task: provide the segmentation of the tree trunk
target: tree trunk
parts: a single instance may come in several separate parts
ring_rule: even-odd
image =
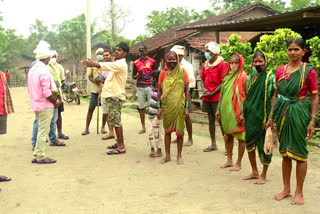
[[[112,37],[113,41],[115,41],[117,34],[116,29],[117,31],[116,26],[116,14],[114,0],[110,0],[110,11],[112,30]]]

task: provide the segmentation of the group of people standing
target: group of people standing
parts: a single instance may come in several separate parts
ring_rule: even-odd
[[[316,70],[310,65],[301,61],[306,51],[303,38],[292,38],[287,43],[287,53],[289,63],[278,68],[274,74],[268,67],[268,58],[266,54],[260,51],[254,53],[251,72],[244,72],[244,57],[237,53],[233,54],[227,64],[220,55],[220,49],[218,44],[211,42],[205,45],[205,54],[206,60],[203,64],[200,76],[203,90],[202,98],[203,102],[202,109],[208,114],[211,145],[203,151],[208,152],[218,150],[215,138],[215,119],[219,122],[224,137],[227,160],[220,168],[226,168],[230,167],[230,171],[237,171],[241,169],[241,164],[245,149],[247,149],[252,171],[244,180],[256,179],[255,184],[262,184],[266,182],[268,168],[272,159],[272,154],[266,154],[265,147],[266,130],[270,128],[277,135],[280,142],[280,152],[283,158],[282,170],[284,187],[282,192],[274,196],[274,200],[281,200],[291,196],[290,179],[293,159],[297,162],[297,185],[293,205],[304,205],[303,192],[303,185],[307,169],[307,141],[315,132],[315,126],[318,121],[318,87]],[[157,82],[151,86],[152,90],[156,91],[158,101],[156,108],[154,96],[150,102],[151,114],[155,115],[154,110],[157,109],[157,122],[150,123],[151,129],[149,136],[151,148],[150,158],[162,156],[161,152],[156,154],[152,142],[154,138],[153,132],[154,128],[159,127],[162,121],[165,134],[164,140],[165,144],[165,156],[161,163],[165,163],[171,160],[170,153],[171,133],[175,132],[177,137],[177,164],[182,164],[182,149],[185,124],[189,118],[190,98],[190,91],[189,86],[191,77],[182,63],[179,47],[173,47],[167,54],[165,60],[165,68],[159,74],[159,70],[149,71],[151,82]],[[239,142],[237,160],[234,165],[232,157],[235,137]],[[261,174],[259,174],[256,162],[256,150],[258,150],[258,155],[263,167]],[[141,78],[145,72],[138,69],[138,74],[134,73],[135,77]],[[141,65],[142,56],[135,64]],[[193,141],[189,134],[188,144]],[[145,45],[142,52],[145,60]],[[139,110],[141,105],[139,99]]]
[[[268,58],[266,54],[260,51],[254,53],[251,72],[244,72],[244,57],[237,53],[233,54],[227,64],[220,55],[220,49],[217,43],[211,42],[205,45],[205,58],[200,75],[202,88],[203,111],[208,113],[209,131],[211,138],[211,145],[203,150],[206,152],[218,150],[215,135],[215,119],[219,122],[224,139],[227,161],[220,168],[230,168],[231,172],[240,170],[245,148],[247,149],[252,171],[244,180],[256,179],[255,184],[262,184],[266,182],[268,168],[271,162],[272,156],[264,151],[266,129],[271,128],[278,136],[280,143],[280,152],[283,158],[282,165],[282,171],[284,190],[273,197],[278,201],[291,196],[290,179],[292,167],[292,160],[296,160],[297,184],[295,196],[291,204],[302,205],[304,202],[302,189],[307,170],[307,141],[315,132],[315,126],[318,121],[318,88],[316,71],[311,65],[302,62],[302,58],[306,51],[303,38],[292,38],[287,43],[287,53],[289,63],[278,68],[275,73],[268,69]],[[190,94],[195,86],[195,77],[192,66],[184,58],[184,46],[175,46],[166,54],[164,70],[160,71],[155,60],[147,56],[148,52],[146,45],[140,45],[139,50],[139,59],[135,61],[132,77],[137,80],[139,113],[142,129],[137,133],[142,134],[147,131],[145,119],[145,102],[149,101],[148,122],[148,136],[150,144],[150,158],[162,157],[161,143],[163,138],[162,126],[164,130],[165,157],[161,161],[162,165],[171,160],[170,152],[171,138],[172,133],[176,133],[177,151],[177,164],[183,164],[182,155],[184,128],[188,133],[188,142],[184,145],[189,146],[193,145],[192,130],[192,124],[189,115],[191,111],[191,98]],[[95,107],[101,103],[103,111],[103,120],[101,132],[106,134],[105,126],[107,122],[109,133],[101,139],[105,140],[116,138],[117,142],[113,145],[108,146],[108,155],[126,154],[121,117],[121,109],[126,96],[125,88],[128,68],[125,58],[129,52],[129,46],[125,43],[121,43],[116,46],[113,60],[113,52],[109,50],[98,49],[96,53],[98,62],[87,60],[81,62],[89,68],[88,77],[92,82],[90,102],[86,122],[86,127],[82,135],[89,135],[89,126]],[[46,156],[44,151],[46,139],[49,133],[50,146],[62,146],[66,144],[57,140],[53,135],[57,121],[62,112],[60,90],[63,79],[54,63],[58,53],[50,51],[50,45],[41,41],[35,50],[36,60],[31,67],[28,76],[28,86],[31,108],[35,113],[33,141],[33,163],[42,164],[57,162]],[[0,107],[0,134],[4,134],[6,129],[6,114],[13,112],[12,103],[4,75],[1,71],[0,92],[0,99],[4,101]],[[237,160],[234,165],[232,157],[235,137],[239,142]],[[263,167],[261,174],[259,174],[256,162],[256,148]],[[62,134],[60,125],[59,137],[65,139],[69,138]],[[7,181],[11,179],[1,175],[0,181]]]

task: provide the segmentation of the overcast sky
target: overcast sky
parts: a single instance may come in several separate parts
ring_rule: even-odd
[[[4,20],[1,24],[6,28],[15,29],[17,33],[25,36],[29,36],[29,28],[30,24],[34,24],[36,19],[43,20],[46,25],[59,24],[64,20],[73,18],[82,13],[86,13],[86,0],[4,0],[2,3],[0,0],[0,11],[2,14]],[[152,10],[165,10],[166,8],[182,6],[188,9],[195,9],[196,11],[200,11],[210,7],[210,0],[114,0],[115,4],[120,7],[129,14],[125,30],[123,31],[122,35],[130,39],[134,39],[138,35],[146,33],[145,28],[147,21],[146,17],[150,14]],[[108,7],[110,0],[91,0],[91,20],[102,15],[104,10]]]

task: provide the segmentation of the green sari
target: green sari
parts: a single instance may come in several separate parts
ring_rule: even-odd
[[[280,149],[281,156],[300,161],[306,161],[308,154],[306,138],[307,134],[307,127],[309,123],[310,119],[311,111],[311,103],[309,98],[305,98],[301,100],[298,99],[297,96],[302,89],[307,77],[312,68],[313,67],[304,63],[300,68],[289,76],[290,80],[286,80],[283,78],[278,80],[277,86],[278,96],[274,103],[274,115],[277,126],[278,135],[280,143]]]
[[[184,92],[185,88],[184,73],[183,69],[180,68],[179,62],[172,72],[172,73],[167,76],[163,81],[161,85],[162,92],[161,101],[161,105],[163,121],[163,125],[166,134],[171,134],[169,133],[176,132],[177,137],[183,137],[185,125],[184,120],[185,97]]]
[[[257,78],[254,83],[250,82],[249,85],[249,89],[247,94],[246,99],[243,105],[244,110],[246,137],[245,135],[246,147],[248,152],[254,151],[257,146],[260,160],[263,165],[268,165],[271,163],[272,155],[266,155],[264,151],[264,144],[266,132],[265,127],[267,120],[269,114],[271,110],[271,103],[272,99],[275,89],[275,77],[272,71],[268,71],[265,69]]]
[[[245,92],[246,73],[243,70],[244,62],[244,58],[240,54],[236,54],[239,56],[239,69],[236,71],[232,71],[230,67],[230,61],[228,64],[228,73],[225,75],[221,89],[220,106],[219,110],[221,115],[221,126],[225,135],[224,137],[226,138],[230,135],[238,139],[238,140],[245,141],[245,130],[244,125],[239,125],[237,121],[242,114],[243,108],[243,104],[246,95]]]

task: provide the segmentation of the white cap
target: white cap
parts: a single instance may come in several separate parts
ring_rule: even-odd
[[[178,55],[184,55],[185,47],[180,45],[176,45],[172,47],[171,50],[172,51],[176,52]]]
[[[96,50],[96,54],[100,52],[103,52],[104,51],[103,48],[99,48]]]
[[[52,55],[52,51],[50,49],[50,44],[44,41],[40,41],[37,47],[33,52],[36,56],[34,57],[38,60],[43,59],[50,57]]]
[[[218,44],[214,42],[210,42],[206,44],[205,47],[207,49],[214,54],[218,55],[219,53],[220,55],[220,48]]]

